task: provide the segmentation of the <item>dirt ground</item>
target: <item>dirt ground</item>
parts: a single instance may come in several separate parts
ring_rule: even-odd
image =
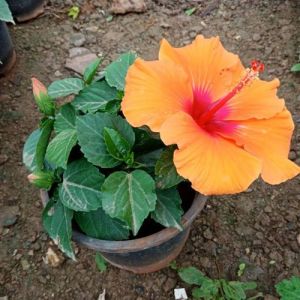
[[[19,214],[16,220],[11,220],[11,226],[0,229],[0,296],[6,296],[10,299],[96,299],[101,291],[106,288],[107,300],[174,300],[173,291],[174,287],[186,287],[171,268],[153,274],[137,275],[109,266],[105,273],[99,273],[94,262],[95,253],[78,246],[77,262],[67,260],[56,269],[45,264],[43,259],[51,242],[43,232],[40,221],[41,209],[38,191],[27,182],[27,173],[22,164],[21,153],[26,136],[36,127],[39,117],[31,94],[30,79],[34,75],[47,84],[53,80],[72,74],[64,66],[77,33],[81,32],[84,36],[83,46],[95,53],[106,55],[105,63],[125,51],[133,49],[146,60],[156,58],[160,39],[164,37],[176,46],[187,44],[198,34],[209,36],[219,35],[228,49],[239,54],[246,66],[254,58],[262,60],[266,64],[265,79],[277,77],[281,80],[280,95],[286,99],[287,105],[294,117],[296,128],[291,149],[290,157],[300,165],[300,134],[299,130],[300,116],[300,77],[290,72],[290,67],[298,60],[300,41],[300,2],[293,0],[206,0],[173,1],[163,0],[147,1],[147,11],[141,14],[132,13],[121,16],[114,16],[111,22],[106,21],[110,1],[56,1],[49,2],[45,15],[25,24],[10,27],[18,56],[18,61],[13,71],[6,77],[0,79],[0,211],[5,212],[4,207],[13,205]],[[210,198],[207,207],[194,223],[190,238],[177,261],[179,266],[196,266],[211,277],[237,278],[237,267],[242,261],[248,265],[242,279],[257,281],[259,291],[275,296],[274,284],[291,275],[300,275],[300,177],[274,188],[259,181],[246,192],[235,196]],[[84,11],[76,21],[68,19],[65,12],[73,3],[84,3]],[[199,7],[193,15],[186,16],[184,10],[195,6]]]

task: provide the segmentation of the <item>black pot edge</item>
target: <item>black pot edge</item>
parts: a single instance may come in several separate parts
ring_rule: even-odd
[[[46,3],[46,0],[42,0],[28,1],[24,4],[26,5],[19,3],[20,0],[15,3],[14,2],[14,1],[8,1],[9,3],[10,8],[14,17],[19,23],[26,22],[37,17],[43,13],[44,11],[44,7]]]
[[[156,233],[143,238],[133,239],[135,240],[112,241],[102,240],[90,237],[80,232],[73,230],[73,234],[72,239],[76,242],[85,246],[90,249],[95,250],[101,252],[114,253],[135,252],[147,249],[161,244],[170,239],[182,231],[177,230],[179,229],[169,227],[171,228],[166,228]],[[197,193],[195,197],[192,205],[187,212],[183,215],[182,220],[182,225],[183,229],[190,227],[192,223],[197,216],[204,207],[208,198],[209,197]],[[49,200],[48,192],[44,190],[40,190],[40,194],[42,201],[44,207]]]
[[[0,21],[0,28],[1,32],[0,34],[0,38],[3,44],[1,49],[0,50],[0,59],[1,63],[0,64],[0,76],[3,76],[7,74],[14,65],[16,61],[16,55],[13,44],[8,27],[4,21]]]

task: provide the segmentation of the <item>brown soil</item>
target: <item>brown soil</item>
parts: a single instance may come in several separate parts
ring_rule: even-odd
[[[290,72],[290,67],[297,61],[300,42],[299,32],[300,20],[300,6],[298,1],[270,0],[225,0],[202,0],[176,1],[158,0],[148,1],[148,10],[142,14],[130,14],[115,17],[109,23],[102,12],[107,13],[108,4],[100,0],[85,3],[83,14],[74,22],[67,18],[65,10],[72,5],[72,1],[55,1],[49,4],[45,15],[31,22],[10,28],[16,47],[18,58],[16,66],[7,77],[0,79],[0,200],[1,206],[18,206],[20,215],[14,225],[0,230],[0,296],[6,296],[10,299],[96,299],[102,290],[106,289],[107,299],[140,300],[173,300],[173,287],[186,287],[171,268],[147,275],[137,275],[111,267],[104,273],[99,273],[95,267],[93,251],[78,247],[77,262],[67,260],[56,269],[45,264],[43,259],[51,242],[42,230],[40,222],[41,208],[38,191],[26,181],[27,172],[22,164],[21,156],[23,144],[27,136],[36,127],[39,117],[31,95],[30,78],[34,75],[47,84],[53,80],[70,74],[64,67],[70,46],[70,37],[80,30],[86,39],[84,46],[94,52],[106,55],[106,63],[122,52],[133,49],[146,59],[156,58],[160,40],[163,36],[176,45],[183,45],[190,42],[198,33],[207,36],[219,35],[227,48],[239,54],[246,65],[255,57],[266,63],[265,79],[270,79],[276,76],[281,80],[280,95],[284,97],[297,125],[300,121],[299,77]],[[177,261],[179,266],[196,266],[211,277],[237,278],[236,271],[240,262],[247,262],[247,267],[242,279],[258,281],[260,292],[275,295],[274,283],[291,275],[300,275],[300,247],[296,237],[300,232],[300,187],[298,178],[274,188],[259,181],[246,192],[236,196],[211,198],[206,208],[193,225],[191,236]],[[296,145],[300,143],[300,132],[295,130],[290,157],[299,164],[300,152]],[[197,11],[190,17],[184,14],[184,10],[197,5]]]

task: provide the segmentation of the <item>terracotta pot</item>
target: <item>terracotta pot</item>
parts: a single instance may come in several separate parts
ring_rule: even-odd
[[[2,75],[8,72],[13,66],[16,60],[16,55],[13,46],[12,42],[7,26],[5,22],[0,21],[0,71],[0,75]]]
[[[113,241],[101,240],[90,237],[73,229],[73,240],[80,244],[85,246],[90,249],[100,252],[105,259],[114,266],[136,273],[147,273],[157,271],[169,265],[171,261],[175,259],[181,251],[189,235],[192,222],[203,208],[208,198],[197,193],[191,206],[182,218],[183,231],[173,228],[166,228],[154,234],[141,238],[131,240],[119,241]],[[48,200],[48,195],[46,191],[41,191],[41,196],[44,206]]]
[[[19,22],[24,22],[29,20],[35,18],[44,12],[44,6],[45,0],[6,0],[15,19]]]

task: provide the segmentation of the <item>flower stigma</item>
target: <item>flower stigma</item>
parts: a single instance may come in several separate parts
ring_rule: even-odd
[[[207,123],[213,119],[216,112],[218,111],[229,101],[236,95],[246,86],[250,84],[254,79],[258,78],[259,73],[260,73],[264,71],[264,64],[261,62],[257,60],[253,60],[251,63],[251,67],[247,70],[246,74],[240,81],[230,92],[213,103],[210,109],[204,113],[200,116],[197,121],[198,125],[203,125]]]

